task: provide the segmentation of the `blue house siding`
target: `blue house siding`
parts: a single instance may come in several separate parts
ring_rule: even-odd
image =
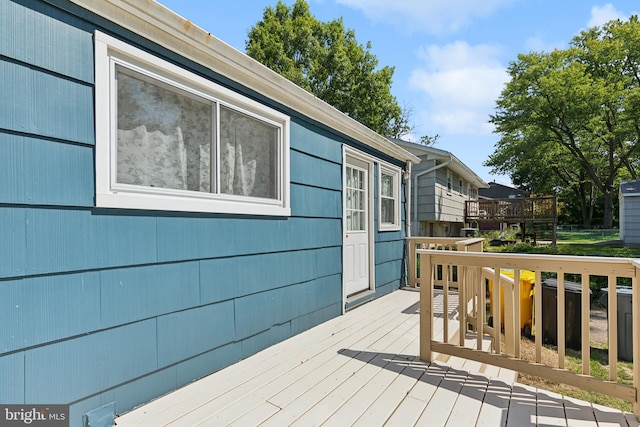
[[[103,209],[95,208],[93,30],[101,29],[257,99],[261,97],[184,59],[63,0],[0,0],[0,94],[0,263],[0,403],[58,403],[71,405],[71,426],[80,426],[83,414],[113,401],[121,413],[342,313],[342,148],[345,143],[359,145],[279,105],[270,105],[291,115],[291,218]],[[394,290],[401,285],[403,230],[375,233],[375,271],[377,296]]]
[[[7,404],[19,404],[24,403],[24,393],[25,387],[24,374],[25,370],[24,361],[24,353],[14,353],[0,357],[0,376],[3,380],[0,389],[0,402]]]
[[[94,205],[93,189],[95,188],[93,163],[94,151],[92,146],[71,144],[58,141],[0,131],[0,157],[6,166],[0,172],[0,203],[10,203],[43,205],[90,206]],[[35,174],[31,171],[47,171],[47,174]]]

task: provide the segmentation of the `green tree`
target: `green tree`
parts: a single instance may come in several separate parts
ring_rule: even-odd
[[[249,30],[246,45],[247,54],[349,116],[382,135],[399,137],[409,132],[408,114],[403,112],[390,90],[395,67],[386,66],[378,69],[378,60],[371,52],[371,44],[359,45],[353,30],[346,30],[341,19],[324,22],[318,20],[311,14],[306,0],[297,0],[289,9],[281,0],[274,7],[267,7],[264,12],[263,19]]]
[[[508,68],[511,77],[497,102],[496,113],[490,118],[501,138],[497,150],[487,163],[500,171],[498,162],[502,155],[513,163],[517,158],[506,155],[530,144],[539,146],[532,150],[538,157],[527,160],[529,173],[535,173],[536,169],[545,176],[555,176],[559,183],[565,180],[563,188],[583,193],[582,202],[587,203],[588,195],[596,191],[602,195],[604,227],[611,228],[613,223],[615,186],[623,173],[635,176],[634,163],[638,158],[640,135],[639,89],[640,85],[640,25],[636,16],[626,22],[612,21],[601,28],[595,27],[576,36],[568,49],[544,53],[521,54]],[[566,167],[553,161],[559,153],[570,167],[570,181]],[[524,169],[516,166],[514,171]]]
[[[527,190],[532,193],[557,195],[562,202],[562,217],[566,220],[572,222],[580,221],[584,226],[589,227],[592,222],[595,204],[597,200],[597,191],[588,178],[573,155],[564,147],[555,143],[550,139],[531,130],[525,134],[517,134],[512,137],[504,135],[497,145],[495,151],[485,163],[495,172],[502,174],[509,174],[513,183],[519,187]]]

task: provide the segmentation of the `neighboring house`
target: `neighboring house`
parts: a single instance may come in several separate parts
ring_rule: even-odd
[[[523,190],[502,184],[493,181],[488,184],[488,187],[482,188],[479,189],[479,199],[507,199],[523,197],[529,197],[529,193]]]
[[[626,245],[640,245],[640,180],[630,180],[620,182],[619,201],[619,214],[620,222],[619,226],[620,234],[620,238]]]
[[[477,200],[479,189],[489,187],[482,179],[450,152],[432,147],[396,139],[390,139],[395,143],[421,159],[420,164],[412,167],[411,178],[411,232],[413,236],[452,237],[462,236],[463,228],[471,226],[465,223],[465,200]]]
[[[403,173],[420,160],[154,1],[127,0],[1,0],[0,5],[0,245],[0,404],[70,404],[70,426],[99,425],[119,414],[340,314],[360,303],[398,289],[403,281],[405,233]]]

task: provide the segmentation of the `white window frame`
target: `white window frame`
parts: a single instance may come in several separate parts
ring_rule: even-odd
[[[401,229],[401,193],[401,169],[397,167],[384,163],[379,163],[378,172],[378,189],[377,193],[378,199],[378,227],[379,231],[397,231]],[[394,222],[392,223],[382,221],[382,173],[393,177],[393,182],[394,206],[395,210],[394,215]]]
[[[95,102],[96,124],[96,207],[112,208],[219,213],[279,216],[290,216],[290,120],[288,116],[157,57],[96,30],[95,35]],[[279,128],[277,200],[226,194],[219,192],[208,193],[120,184],[116,183],[116,155],[117,151],[115,109],[116,98],[115,81],[115,68],[116,64],[150,76],[178,88],[209,99],[221,106],[227,107]],[[216,161],[216,170],[221,162]]]

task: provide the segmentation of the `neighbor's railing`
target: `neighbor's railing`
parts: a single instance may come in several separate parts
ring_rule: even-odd
[[[633,259],[615,258],[511,254],[417,249],[416,253],[420,258],[420,321],[421,329],[420,358],[431,362],[434,352],[456,356],[502,367],[613,396],[633,403],[636,416],[640,416],[640,406],[637,395],[640,384],[640,314],[640,291],[637,278],[640,262]],[[608,380],[601,380],[590,375],[590,303],[589,276],[606,276],[608,283],[608,314],[609,371]],[[618,278],[629,278],[632,285],[632,328],[635,332],[632,339],[633,369],[633,386],[617,383],[618,342],[617,337],[617,299],[616,284]],[[578,374],[565,369],[565,327],[567,320],[565,310],[565,274],[575,274],[580,277],[581,327],[581,346],[582,372]],[[542,275],[557,279],[557,367],[543,364],[542,357],[543,322]],[[533,331],[535,338],[535,361],[523,360],[520,356],[520,278],[524,271],[535,277],[533,303]],[[445,298],[449,290],[449,275],[455,265],[458,274],[459,312],[458,320],[453,320],[447,315],[443,316],[444,331],[440,339],[435,338],[434,290],[437,266],[442,266]],[[495,286],[490,294],[492,319],[504,319],[504,347],[501,341],[501,320],[493,321],[493,328],[486,322],[487,279]],[[475,335],[475,348],[465,348],[465,336],[470,327]],[[459,322],[458,343],[448,332],[449,322]],[[485,351],[482,345],[488,337],[493,344]],[[501,273],[511,270],[513,278]],[[503,305],[499,301],[502,292],[504,300]]]
[[[527,197],[495,199],[489,199],[469,200],[465,201],[465,222],[474,221],[517,221],[554,220],[557,213],[556,199],[552,196],[544,197]]]

